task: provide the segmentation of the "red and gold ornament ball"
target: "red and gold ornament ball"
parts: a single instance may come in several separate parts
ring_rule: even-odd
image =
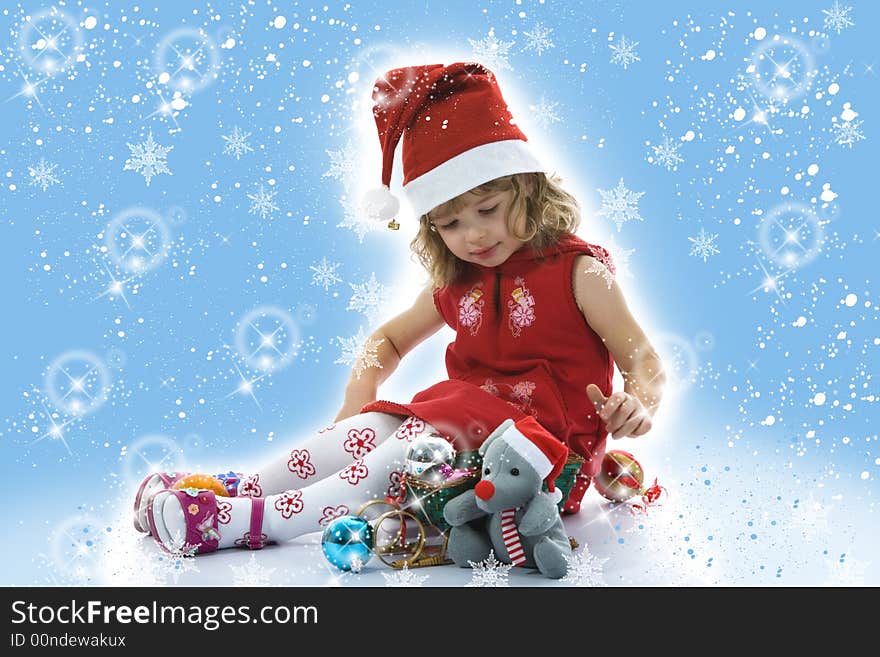
[[[619,502],[624,502],[638,495],[644,494],[648,490],[643,487],[644,477],[644,472],[640,463],[629,453],[622,450],[610,450],[605,453],[600,470],[596,475],[593,482],[599,493],[608,500]]]

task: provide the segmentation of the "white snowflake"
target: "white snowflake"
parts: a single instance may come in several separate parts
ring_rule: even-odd
[[[526,38],[526,44],[523,50],[533,51],[540,56],[545,51],[555,47],[555,45],[550,38],[553,29],[545,27],[542,23],[537,23],[530,32],[524,31],[523,33]]]
[[[54,170],[58,165],[48,163],[42,157],[35,167],[28,166],[28,170],[31,177],[30,186],[40,186],[44,192],[53,184],[57,184],[61,181],[54,175]]]
[[[484,65],[490,70],[496,72],[502,70],[513,70],[508,60],[510,53],[510,49],[515,43],[498,40],[494,33],[494,29],[490,29],[488,35],[484,38],[477,41],[468,39],[473,51],[473,59]]]
[[[599,559],[584,548],[579,552],[566,557],[568,567],[566,575],[561,580],[574,586],[587,587],[599,587],[606,586],[603,576],[603,565],[609,559]]]
[[[556,113],[556,109],[560,103],[557,102],[547,101],[542,94],[539,104],[535,106],[529,105],[530,112],[536,124],[542,128],[547,128],[552,123],[560,122],[561,118]]]
[[[707,262],[709,257],[720,253],[720,250],[716,247],[714,242],[718,238],[718,234],[708,234],[702,226],[699,234],[695,237],[687,237],[692,244],[689,255],[702,258],[704,262]]]
[[[835,134],[835,140],[837,144],[852,147],[856,142],[866,139],[861,130],[862,120],[854,120],[852,121],[835,121],[832,125],[832,130]]]
[[[612,272],[610,268],[598,258],[594,258],[586,271],[589,273],[594,273],[601,276],[605,281],[609,289],[618,273],[626,277],[633,277],[629,268],[629,263],[631,256],[635,251],[635,249],[626,249],[617,244],[612,234],[603,245],[609,256],[610,262],[613,264],[615,272]]]
[[[613,52],[610,62],[622,66],[626,70],[630,64],[641,60],[635,51],[635,47],[640,43],[628,41],[623,34],[620,39],[617,43],[608,44]]]
[[[828,564],[828,572],[824,586],[845,587],[860,587],[865,586],[865,572],[870,564],[867,562],[860,561],[846,554],[842,554],[839,558],[834,560]]]
[[[357,159],[354,144],[349,140],[345,145],[342,150],[334,151],[329,150],[325,151],[330,158],[331,163],[329,170],[322,174],[322,177],[331,177],[342,182],[351,178],[354,174]]]
[[[829,10],[821,10],[825,17],[823,23],[825,28],[830,30],[833,29],[839,34],[848,27],[855,26],[850,13],[854,8],[850,6],[841,6],[839,2],[836,0]]]
[[[409,569],[406,563],[402,568],[389,575],[383,572],[382,574],[386,582],[386,587],[422,587],[428,578],[428,575],[418,575],[414,573]]]
[[[469,587],[508,587],[509,571],[513,568],[513,564],[505,564],[498,561],[494,554],[494,550],[490,550],[488,558],[483,561],[477,562],[467,561],[473,570],[471,581],[466,585]]]
[[[171,577],[176,586],[181,575],[188,572],[200,572],[195,563],[198,546],[190,544],[184,540],[178,529],[171,539],[169,552],[163,551],[154,557],[156,561],[155,565],[158,573],[164,578]]]
[[[664,167],[670,171],[676,171],[678,165],[684,161],[679,152],[681,148],[681,143],[676,143],[667,136],[664,136],[663,143],[652,146],[653,156],[648,156],[648,162],[655,165]]]
[[[592,259],[589,267],[584,271],[587,273],[593,273],[599,275],[604,279],[607,286],[610,289],[615,279],[614,274],[604,265],[598,259]]]
[[[145,178],[149,187],[152,177],[163,173],[173,175],[169,169],[165,159],[174,146],[164,147],[155,142],[151,131],[146,141],[134,145],[126,143],[131,152],[131,157],[126,160],[123,170],[132,170],[142,174]]]
[[[344,213],[343,221],[336,225],[337,227],[350,229],[358,236],[359,242],[363,242],[364,236],[368,233],[378,230],[385,224],[372,218],[354,203],[348,200],[344,195],[340,200]]]
[[[361,284],[349,284],[354,292],[346,309],[362,313],[371,321],[375,321],[383,310],[385,305],[389,299],[390,294],[390,290],[378,282],[373,272],[369,280]]]
[[[815,536],[828,536],[833,533],[829,521],[831,508],[815,499],[812,491],[806,500],[796,500],[788,515],[788,524],[794,529],[800,530],[802,537],[811,538]]]
[[[222,135],[221,137],[227,142],[222,153],[234,155],[237,161],[243,155],[254,150],[250,145],[247,140],[251,135],[249,132],[245,133],[235,126],[230,136]]]
[[[335,364],[351,365],[358,380],[365,370],[371,367],[383,368],[378,357],[378,348],[385,340],[375,340],[365,335],[361,327],[355,336],[348,338],[336,337],[342,352],[340,358],[334,361]]]
[[[248,199],[252,201],[249,209],[249,214],[259,214],[260,218],[264,220],[271,216],[272,212],[280,209],[274,202],[277,191],[265,188],[263,184],[259,184],[258,191],[254,194],[247,194]]]
[[[255,553],[251,552],[248,562],[243,566],[239,566],[229,565],[233,572],[233,586],[237,587],[256,586],[269,586],[272,573],[277,569],[265,567],[257,561]]]
[[[608,190],[598,189],[602,199],[602,206],[598,212],[598,216],[606,216],[615,223],[619,232],[623,223],[633,220],[643,221],[638,209],[638,201],[646,192],[632,192],[625,187],[623,177],[615,188]]]
[[[314,272],[312,278],[312,285],[323,287],[325,291],[329,291],[329,288],[342,281],[341,277],[337,275],[336,271],[341,265],[341,263],[329,263],[324,256],[321,262],[309,267]]]

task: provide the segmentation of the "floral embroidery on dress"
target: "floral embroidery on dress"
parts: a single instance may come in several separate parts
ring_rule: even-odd
[[[418,435],[425,431],[425,421],[410,415],[403,423],[395,433],[396,438],[410,442]]]
[[[482,300],[483,293],[479,285],[471,289],[466,295],[462,296],[459,302],[459,314],[458,318],[459,326],[468,328],[471,335],[473,336],[477,335],[482,323],[483,314],[482,310],[486,300]]]
[[[368,469],[363,460],[359,460],[347,467],[339,473],[340,478],[346,481],[352,485],[357,485],[360,481],[368,476]]]
[[[403,485],[404,481],[404,471],[392,471],[389,475],[389,479],[390,483],[386,490],[386,497],[397,501],[401,502],[405,499],[406,493],[405,489]]]
[[[492,379],[486,379],[483,385],[479,386],[484,390],[495,396],[500,396],[500,392],[497,386]]]
[[[511,293],[512,300],[508,300],[509,318],[508,324],[514,338],[520,337],[523,328],[529,327],[534,324],[536,318],[535,311],[535,300],[526,286],[523,278],[517,277],[515,280],[516,287]]]
[[[310,454],[308,450],[297,450],[295,449],[291,451],[291,457],[287,465],[289,471],[297,475],[299,478],[304,479],[316,474],[316,469],[313,463],[310,462]]]
[[[537,413],[532,407],[532,396],[537,386],[534,382],[525,380],[519,381],[512,385],[505,383],[497,383],[491,379],[486,379],[480,388],[502,399],[512,406],[518,409],[527,415],[531,415],[537,418]],[[505,391],[500,390],[503,387]]]
[[[349,514],[349,508],[345,505],[340,505],[336,506],[328,506],[323,508],[322,516],[317,523],[321,526],[326,526],[333,520],[339,517]]]
[[[374,442],[376,435],[375,431],[368,427],[361,430],[357,429],[352,429],[348,431],[346,439],[343,444],[343,448],[356,459],[361,459],[376,447]]]
[[[278,496],[274,504],[275,509],[278,510],[285,519],[289,519],[293,515],[299,513],[303,510],[304,506],[301,497],[303,493],[299,490],[288,490]]]

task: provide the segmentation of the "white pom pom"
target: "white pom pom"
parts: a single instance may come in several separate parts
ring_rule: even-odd
[[[387,221],[396,217],[400,208],[400,203],[398,198],[393,195],[388,187],[383,186],[368,191],[364,196],[361,202],[361,206],[363,210],[371,219],[375,219],[381,221]]]

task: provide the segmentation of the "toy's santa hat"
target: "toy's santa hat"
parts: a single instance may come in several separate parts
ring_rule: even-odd
[[[382,187],[369,191],[364,200],[364,209],[371,217],[381,220],[393,219],[399,210],[399,200],[390,193],[390,187],[395,148],[402,140],[403,189],[416,215],[421,216],[433,208],[477,186],[499,177],[520,173],[545,171],[527,145],[527,138],[517,126],[502,96],[495,77],[488,69],[477,63],[455,63],[446,66],[437,64],[392,69],[377,80],[373,88],[374,114],[382,151]]]
[[[541,478],[545,480],[549,494],[561,500],[561,492],[557,491],[554,484],[555,480],[561,473],[566,463],[569,452],[569,448],[542,426],[531,415],[526,417],[508,426],[500,437],[515,451],[534,468]]]

